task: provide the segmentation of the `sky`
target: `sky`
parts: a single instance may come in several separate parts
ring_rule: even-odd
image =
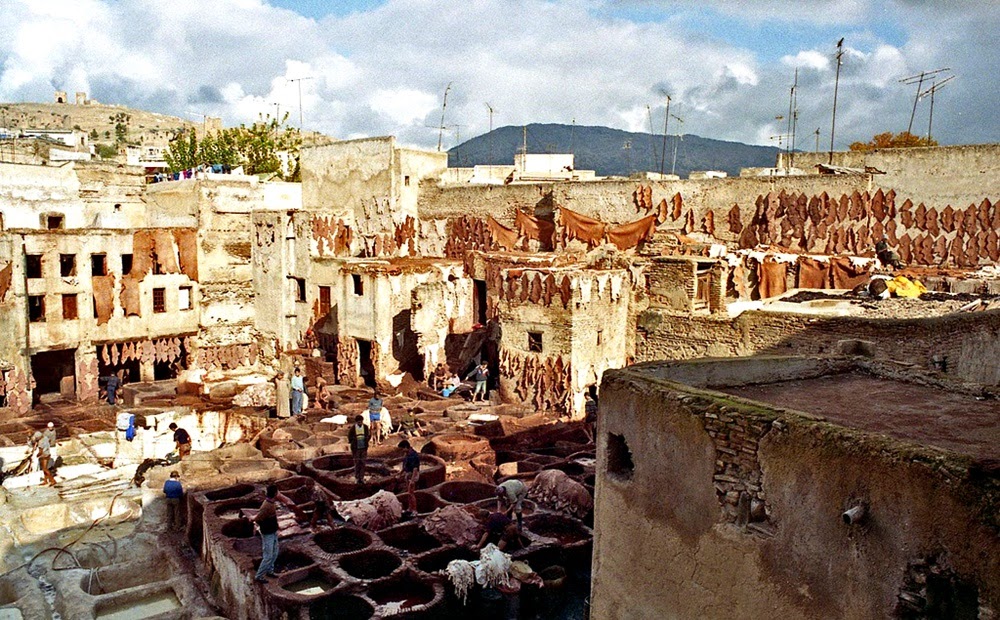
[[[932,136],[942,144],[1000,143],[1000,117],[997,108],[1000,67],[1000,2],[989,0],[673,0],[210,0],[0,0],[0,102],[52,101],[54,90],[85,91],[97,101],[175,115],[197,122],[205,115],[222,117],[226,127],[255,121],[262,115],[289,114],[287,123],[306,128],[342,139],[395,134],[404,144],[434,149],[441,137],[444,149],[487,131],[492,126],[555,123],[608,126],[630,131],[662,133],[668,95],[670,100],[669,132],[787,148],[790,96],[797,69],[795,147],[804,150],[829,149],[835,86],[837,41],[843,38],[834,146],[837,150],[881,132],[906,130],[912,120],[913,134],[928,134],[931,97],[920,98],[913,113],[917,84],[902,84],[900,79],[947,67],[921,85],[925,91],[948,76],[956,76],[934,93]],[[448,89],[442,133],[442,102]]]

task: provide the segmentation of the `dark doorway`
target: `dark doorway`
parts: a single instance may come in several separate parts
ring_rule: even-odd
[[[486,282],[483,280],[474,279],[475,297],[474,301],[475,309],[476,321],[484,326],[487,322],[487,293]]]
[[[392,346],[392,353],[399,366],[400,371],[410,373],[413,378],[419,381],[424,380],[423,357],[419,352],[417,345],[417,336],[410,326],[410,310],[404,310],[393,317],[393,328],[394,336]]]
[[[376,387],[375,368],[371,358],[372,342],[365,340],[357,339],[358,350],[360,369],[360,375],[366,386],[372,387]]]
[[[176,379],[181,370],[186,369],[188,364],[187,359],[187,354],[182,342],[181,347],[181,353],[178,359],[170,362],[158,362],[154,363],[154,381]]]
[[[122,384],[139,381],[140,377],[140,363],[139,359],[135,359],[125,360],[124,357],[119,357],[117,364],[106,364],[102,355],[102,346],[96,346],[96,354],[98,362],[98,373],[100,385],[104,386],[104,380],[111,375],[121,372]],[[122,344],[117,344],[113,343],[106,346],[115,346],[120,353],[122,350]]]
[[[68,378],[73,381],[70,391],[75,394],[75,360],[76,348],[63,350],[40,352],[32,355],[31,360],[32,375],[35,381],[34,398],[36,403],[41,395],[61,392],[61,386],[64,378]]]

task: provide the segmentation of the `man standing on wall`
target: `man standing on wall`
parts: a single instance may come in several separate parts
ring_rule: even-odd
[[[355,424],[348,430],[348,439],[354,460],[356,482],[363,485],[367,453],[369,442],[369,427],[364,424],[364,419],[362,415],[355,416]]]
[[[480,365],[473,369],[466,377],[467,380],[471,379],[475,381],[475,389],[472,398],[472,402],[476,402],[477,398],[481,396],[481,400],[485,401],[487,397],[487,382],[489,375],[488,363],[484,359]]]
[[[171,423],[168,427],[173,433],[173,437],[178,454],[178,458],[182,459],[190,454],[192,446],[192,441],[190,435],[185,429],[178,427],[176,423]]]
[[[291,415],[297,415],[303,412],[304,389],[304,379],[299,368],[295,368],[294,373],[290,381],[291,395]]]
[[[381,413],[384,405],[381,397],[377,389],[373,390],[372,398],[369,400],[368,405],[370,428],[372,433],[372,439],[375,444],[380,444],[383,438],[382,435]]]
[[[420,455],[411,445],[407,440],[403,440],[397,446],[407,451],[404,457],[401,467],[401,474],[406,483],[406,488],[408,504],[408,511],[414,515],[417,513],[417,501],[415,492],[420,473]]]
[[[278,554],[278,523],[275,499],[278,491],[276,484],[269,484],[266,488],[264,501],[254,520],[262,538],[262,559],[254,579],[258,582],[266,582],[266,576],[275,577],[274,567]]]
[[[165,481],[163,489],[167,504],[169,513],[169,526],[171,530],[180,530],[182,525],[181,506],[184,492],[183,487],[179,479],[179,472],[175,470],[170,473],[169,479]]]

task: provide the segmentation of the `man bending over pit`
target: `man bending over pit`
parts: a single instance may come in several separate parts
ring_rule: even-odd
[[[179,459],[182,459],[191,453],[192,441],[189,433],[185,429],[177,427],[177,424],[172,422],[168,427],[170,431],[173,431],[173,439],[175,444]]]
[[[523,529],[523,503],[527,496],[528,490],[527,486],[521,481],[517,479],[511,479],[502,483],[496,487],[497,503],[497,510],[508,516],[513,512],[516,516],[517,522],[517,528],[519,531]]]

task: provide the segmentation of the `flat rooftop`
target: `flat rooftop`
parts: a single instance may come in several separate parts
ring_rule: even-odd
[[[732,387],[714,387],[715,390],[766,404],[819,416],[838,424],[979,458],[1000,458],[1000,402],[991,399],[979,400],[974,396],[896,380],[881,378],[859,371],[810,378]]]

